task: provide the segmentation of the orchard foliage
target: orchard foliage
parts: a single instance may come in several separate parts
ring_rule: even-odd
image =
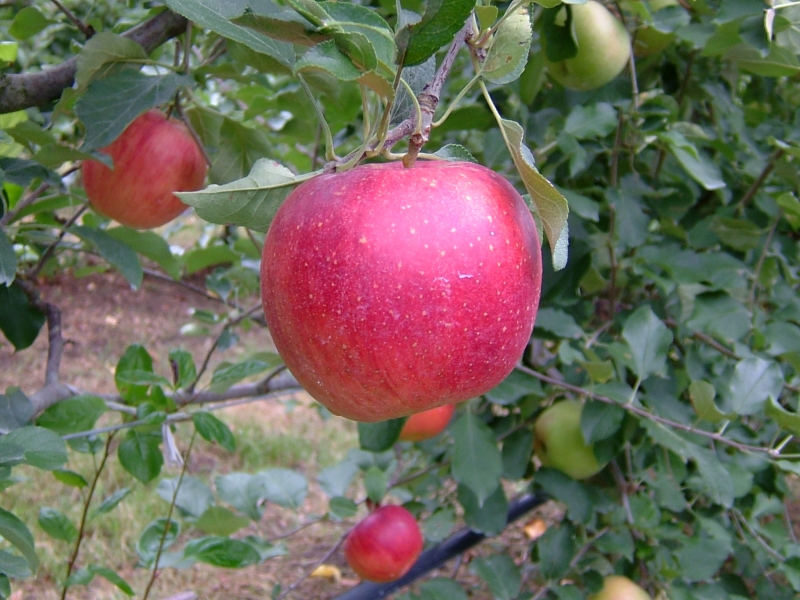
[[[150,264],[175,281],[206,269],[206,290],[223,301],[218,312],[196,315],[217,350],[237,343],[237,328],[259,326],[258,312],[240,303],[257,291],[260,242],[277,208],[295,185],[319,172],[348,169],[368,158],[474,160],[499,172],[523,192],[544,234],[545,272],[538,320],[525,358],[498,388],[459,407],[445,434],[421,443],[396,442],[403,420],[359,425],[360,446],[316,478],[330,501],[322,520],[352,519],[363,503],[403,503],[419,520],[428,545],[441,541],[461,523],[491,536],[502,533],[510,498],[540,490],[565,506],[565,517],[534,540],[524,564],[498,552],[469,566],[496,598],[580,598],[599,591],[610,573],[628,576],[655,597],[682,599],[793,598],[800,594],[800,548],[786,507],[800,472],[800,332],[799,261],[800,192],[800,6],[785,0],[680,0],[674,4],[631,0],[603,3],[623,20],[635,47],[640,31],[672,36],[662,53],[634,56],[621,76],[590,92],[568,91],[547,77],[546,62],[574,57],[581,46],[570,28],[572,2],[429,0],[318,2],[311,0],[168,0],[148,2],[3,3],[0,90],[0,327],[7,345],[22,353],[39,336],[48,336],[50,350],[44,382],[21,381],[0,396],[0,487],[14,485],[16,465],[30,465],[83,492],[85,504],[70,515],[42,506],[37,524],[24,522],[0,499],[0,597],[10,597],[14,581],[34,575],[40,560],[30,529],[35,526],[75,548],[62,580],[63,596],[99,575],[127,594],[147,596],[106,565],[76,562],[88,510],[98,519],[126,500],[126,487],[106,498],[92,498],[105,461],[118,460],[131,476],[130,486],[152,483],[166,501],[164,514],[142,525],[132,562],[156,572],[198,563],[241,569],[287,552],[283,542],[236,533],[263,515],[265,502],[296,510],[308,495],[308,475],[286,468],[219,474],[212,486],[182,471],[165,477],[163,465],[192,450],[175,445],[174,428],[192,428],[192,444],[214,443],[235,452],[235,436],[212,411],[235,399],[262,398],[295,385],[276,356],[265,351],[207,372],[207,359],[175,348],[167,365],[155,364],[146,347],[132,344],[118,360],[113,398],[78,389],[60,378],[60,311],[36,292],[40,279],[73,268],[116,268],[136,289]],[[210,227],[195,246],[180,254],[166,240],[181,220],[160,231],[139,231],[120,226],[89,210],[76,168],[116,138],[135,117],[154,106],[170,111],[188,122],[209,155],[208,188],[181,196]],[[582,401],[581,433],[604,469],[581,482],[532,460],[535,420],[547,406],[562,400]],[[468,597],[457,581],[434,579],[403,595],[406,600]],[[100,466],[91,482],[68,466],[75,453],[92,453]],[[129,31],[140,23],[152,24],[153,36]]]

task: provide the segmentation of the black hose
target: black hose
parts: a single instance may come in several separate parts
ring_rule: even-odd
[[[381,584],[365,582],[332,600],[375,600],[385,598],[394,591],[412,583],[419,578],[484,540],[486,536],[467,528],[463,528],[446,540],[422,553],[415,564],[403,577],[390,582]],[[507,525],[516,520],[548,499],[544,494],[536,493],[522,496],[510,502],[507,517]]]

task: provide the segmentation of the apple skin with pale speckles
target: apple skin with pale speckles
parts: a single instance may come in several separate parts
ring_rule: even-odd
[[[299,185],[279,208],[266,237],[261,266],[262,300],[267,323],[277,350],[301,385],[331,412],[358,421],[371,422],[400,417],[479,396],[502,382],[520,359],[529,340],[538,308],[542,271],[540,246],[535,224],[523,199],[504,178],[484,166],[465,162],[419,161],[409,169],[399,162],[363,165],[345,172],[320,175]]]

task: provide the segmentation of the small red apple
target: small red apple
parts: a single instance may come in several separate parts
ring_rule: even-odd
[[[153,109],[139,116],[108,146],[101,151],[111,156],[114,163],[113,171],[99,161],[85,160],[82,167],[84,188],[90,203],[98,212],[127,226],[142,229],[158,227],[172,220],[187,208],[173,193],[177,191],[195,191],[203,186],[207,169],[205,157],[185,125],[180,121],[168,118],[158,110]]]
[[[399,440],[415,442],[433,438],[443,431],[449,423],[455,410],[455,405],[450,404],[418,413],[412,414],[406,421],[399,435]]]
[[[419,161],[409,169],[399,162],[364,165],[345,172],[319,175],[295,188],[278,211],[266,237],[261,266],[262,302],[272,338],[287,366],[304,388],[333,413],[358,421],[382,421],[477,397],[499,384],[519,361],[529,340],[538,307],[542,272],[540,246],[535,226],[524,200],[504,178],[489,169],[469,162]]]
[[[404,575],[415,563],[423,548],[423,537],[417,521],[408,510],[401,506],[387,505],[376,509],[349,532],[344,543],[344,554],[349,565],[360,577],[366,580],[381,583],[395,580]]]

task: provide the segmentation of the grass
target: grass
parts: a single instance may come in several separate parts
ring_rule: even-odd
[[[217,413],[233,430],[237,441],[236,452],[230,453],[216,445],[197,439],[186,471],[213,487],[215,475],[239,471],[251,473],[272,467],[294,468],[309,478],[310,492],[304,505],[297,513],[278,507],[268,507],[261,522],[253,523],[241,532],[268,537],[297,526],[309,514],[319,514],[327,509],[327,500],[314,483],[314,477],[322,469],[338,461],[349,449],[358,445],[354,425],[343,419],[322,420],[306,400],[288,411],[280,402],[249,404]],[[136,543],[144,527],[155,518],[166,516],[169,504],[154,492],[159,480],[178,476],[179,468],[165,467],[160,477],[148,484],[138,482],[122,469],[115,456],[111,456],[99,480],[92,504],[94,508],[107,496],[124,487],[133,487],[128,496],[108,514],[96,515],[90,512],[77,566],[97,565],[111,568],[123,576],[141,598],[150,572],[136,567]],[[35,578],[24,582],[25,598],[57,599],[73,544],[50,538],[37,523],[40,507],[54,508],[64,513],[77,527],[84,503],[83,492],[59,483],[52,474],[23,466],[14,472],[25,479],[2,492],[2,504],[11,508],[28,526],[34,534],[41,565]],[[288,557],[248,568],[259,575],[237,578],[236,586],[245,586],[237,595],[228,595],[232,588],[224,586],[216,593],[212,590],[234,573],[203,564],[184,570],[169,569],[162,572],[150,598],[158,598],[187,589],[202,590],[202,598],[227,597],[268,597],[274,583],[288,584],[302,572],[302,566],[309,558]],[[342,533],[328,525],[307,528],[291,538],[290,548],[317,547],[335,542]],[[97,577],[88,587],[77,586],[70,589],[68,598],[127,598],[124,593]],[[81,474],[90,483],[100,457],[71,451],[67,468]],[[187,446],[192,426],[182,423],[176,432],[176,441],[183,451]],[[192,537],[191,527],[184,527],[181,539]],[[277,563],[292,560],[291,566]]]

